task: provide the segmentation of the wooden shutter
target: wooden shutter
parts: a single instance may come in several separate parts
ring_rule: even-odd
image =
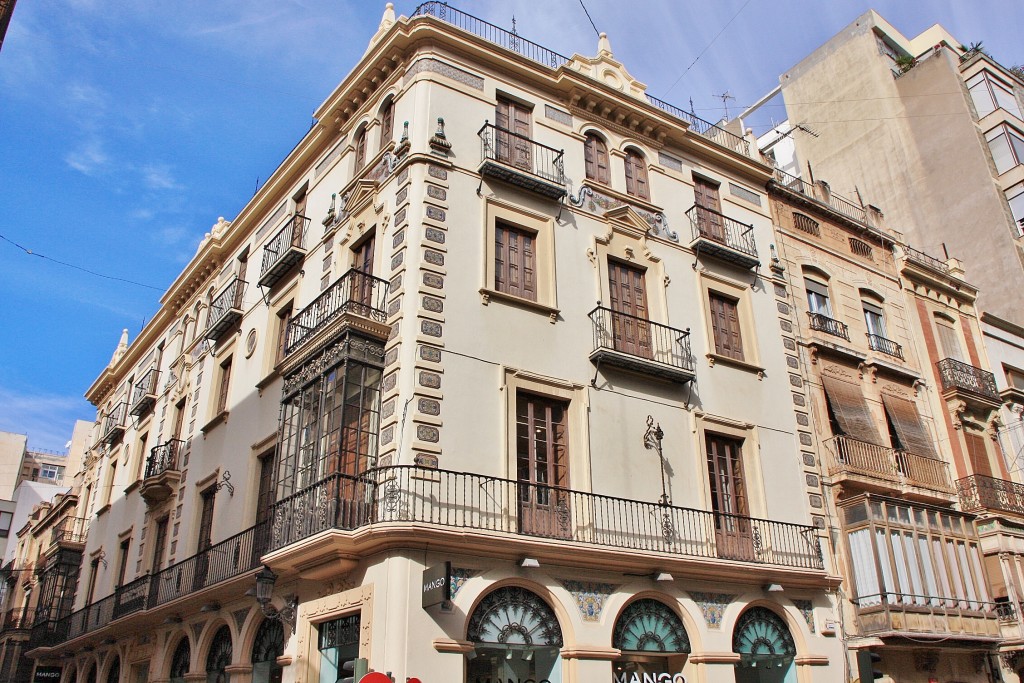
[[[384,149],[391,142],[393,135],[394,105],[394,100],[390,100],[384,109],[382,115],[382,119],[380,139],[380,149]]]
[[[712,507],[715,512],[739,515],[747,515],[745,488],[743,477],[741,441],[712,434],[705,434]]]
[[[218,396],[218,412],[224,412],[227,408],[228,394],[229,390],[232,366],[232,357],[228,357],[221,365],[221,369],[220,382]]]
[[[609,163],[609,159],[607,146],[601,138],[594,134],[589,134],[586,139],[585,148],[585,158],[586,178],[607,184],[610,180]]]
[[[698,227],[702,234],[720,241],[724,238],[724,231],[722,219],[720,213],[721,209],[718,186],[699,177],[694,177],[695,203],[698,208],[696,213],[698,222]]]
[[[647,171],[644,160],[636,151],[628,150],[625,162],[627,193],[645,200],[649,198]]]
[[[936,326],[941,346],[946,358],[951,358],[965,363],[959,340],[959,336],[952,323],[936,320]]]
[[[991,466],[985,441],[985,437],[964,431],[964,435],[965,443],[973,474],[990,477],[994,476]]]
[[[739,360],[744,359],[738,312],[738,302],[714,292],[709,294],[712,329],[716,352],[720,355]]]
[[[216,489],[211,487],[201,493],[201,504],[202,504],[197,552],[200,552],[209,548],[212,544],[212,527]]]
[[[495,290],[531,300],[536,300],[535,272],[535,255],[534,236],[530,233],[499,222],[495,228]]]
[[[372,232],[369,236],[352,249],[353,259],[353,268],[367,274],[372,274],[373,268],[375,241],[375,236]]]
[[[859,386],[830,377],[823,376],[822,380],[827,398],[838,423],[844,434],[854,439],[877,445],[883,445],[866,400]]]
[[[530,153],[531,155],[530,141],[532,117],[531,112],[526,106],[503,98],[498,98],[496,106],[495,119],[498,130],[496,131],[497,153],[498,160],[525,168],[531,168]]]
[[[362,169],[366,161],[366,128],[364,127],[358,134],[356,142],[356,149],[355,170],[358,171]]]
[[[931,458],[937,458],[932,441],[913,402],[903,398],[883,393],[881,396],[883,404],[894,426],[901,443],[906,450],[914,454]]]
[[[155,542],[153,554],[151,574],[156,574],[162,566],[163,558],[165,550],[169,523],[169,518],[166,516],[158,520],[155,532]]]
[[[651,338],[645,287],[645,271],[614,260],[609,260],[608,265],[610,301],[612,313],[613,336],[616,350],[645,357],[651,357]]]

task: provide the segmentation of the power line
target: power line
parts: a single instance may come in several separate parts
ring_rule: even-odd
[[[715,41],[749,4],[751,0],[747,0],[740,8],[719,31],[701,51],[693,61],[668,89],[665,93],[666,96],[691,69],[714,43]]]
[[[595,32],[600,38],[600,33],[597,28],[589,12],[583,2],[583,0],[580,0],[581,7],[582,7],[587,17],[595,31]]]
[[[26,255],[33,256],[67,267],[81,271],[97,277],[112,280],[164,292],[164,288],[159,287],[97,272],[74,264],[69,263],[41,254],[23,246],[0,234],[0,239],[23,251]]]

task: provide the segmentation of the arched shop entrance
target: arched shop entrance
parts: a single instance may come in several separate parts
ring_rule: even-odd
[[[561,630],[554,612],[538,595],[520,587],[508,586],[497,589],[483,598],[470,617],[467,637],[474,645],[474,650],[468,655],[466,683],[484,683],[488,681],[531,680],[537,683],[561,683],[560,649],[563,643]]]
[[[183,636],[176,647],[172,657],[170,669],[170,683],[184,683],[186,675],[189,671],[191,653],[189,639]]]
[[[688,636],[680,617],[667,605],[655,599],[639,599],[629,604],[622,612],[616,622],[613,633],[613,647],[622,651],[622,656],[615,661],[613,680],[617,683],[627,683],[640,682],[654,678],[658,680],[683,680],[682,671],[691,648]]]
[[[253,683],[281,683],[283,670],[276,660],[284,653],[284,634],[281,620],[265,619],[260,626],[254,641],[251,660],[253,666],[252,679]]]
[[[230,629],[226,625],[221,627],[215,634],[207,658],[207,683],[228,683],[229,675],[226,671],[232,660],[233,649]]]
[[[789,630],[782,618],[772,611],[763,607],[754,607],[741,614],[734,629],[733,638],[733,651],[742,657],[735,670],[737,683],[796,683],[796,670],[794,663],[796,652],[795,643]]]

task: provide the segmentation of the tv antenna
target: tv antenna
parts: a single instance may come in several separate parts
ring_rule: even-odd
[[[725,120],[729,120],[729,112],[728,107],[727,100],[733,100],[737,99],[728,91],[726,91],[719,95],[713,95],[714,97],[722,99],[725,112]]]

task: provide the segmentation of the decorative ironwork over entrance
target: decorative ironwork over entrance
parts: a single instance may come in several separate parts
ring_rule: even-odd
[[[651,599],[640,599],[629,604],[621,614],[616,622],[613,634],[613,647],[627,652],[655,652],[673,654],[688,654],[692,649],[684,626],[677,614],[662,602]]]
[[[254,641],[252,653],[252,663],[273,662],[284,653],[284,633],[281,621],[274,619],[265,619],[258,630]]]
[[[229,628],[225,625],[220,628],[216,633],[212,642],[207,660],[207,673],[222,673],[231,663],[233,650],[231,636]]]
[[[191,653],[189,640],[186,636],[181,639],[173,654],[170,671],[170,677],[172,681],[178,679],[183,680],[185,675],[189,672],[189,666]]]
[[[733,635],[733,651],[747,658],[778,657],[795,657],[796,653],[795,643],[787,626],[779,616],[767,608],[755,607],[743,613],[738,620]]]
[[[491,643],[509,645],[546,646],[562,647],[563,643],[561,629],[551,608],[538,595],[519,587],[510,586],[498,589],[485,596],[473,613],[468,626],[468,640],[477,643]]]

